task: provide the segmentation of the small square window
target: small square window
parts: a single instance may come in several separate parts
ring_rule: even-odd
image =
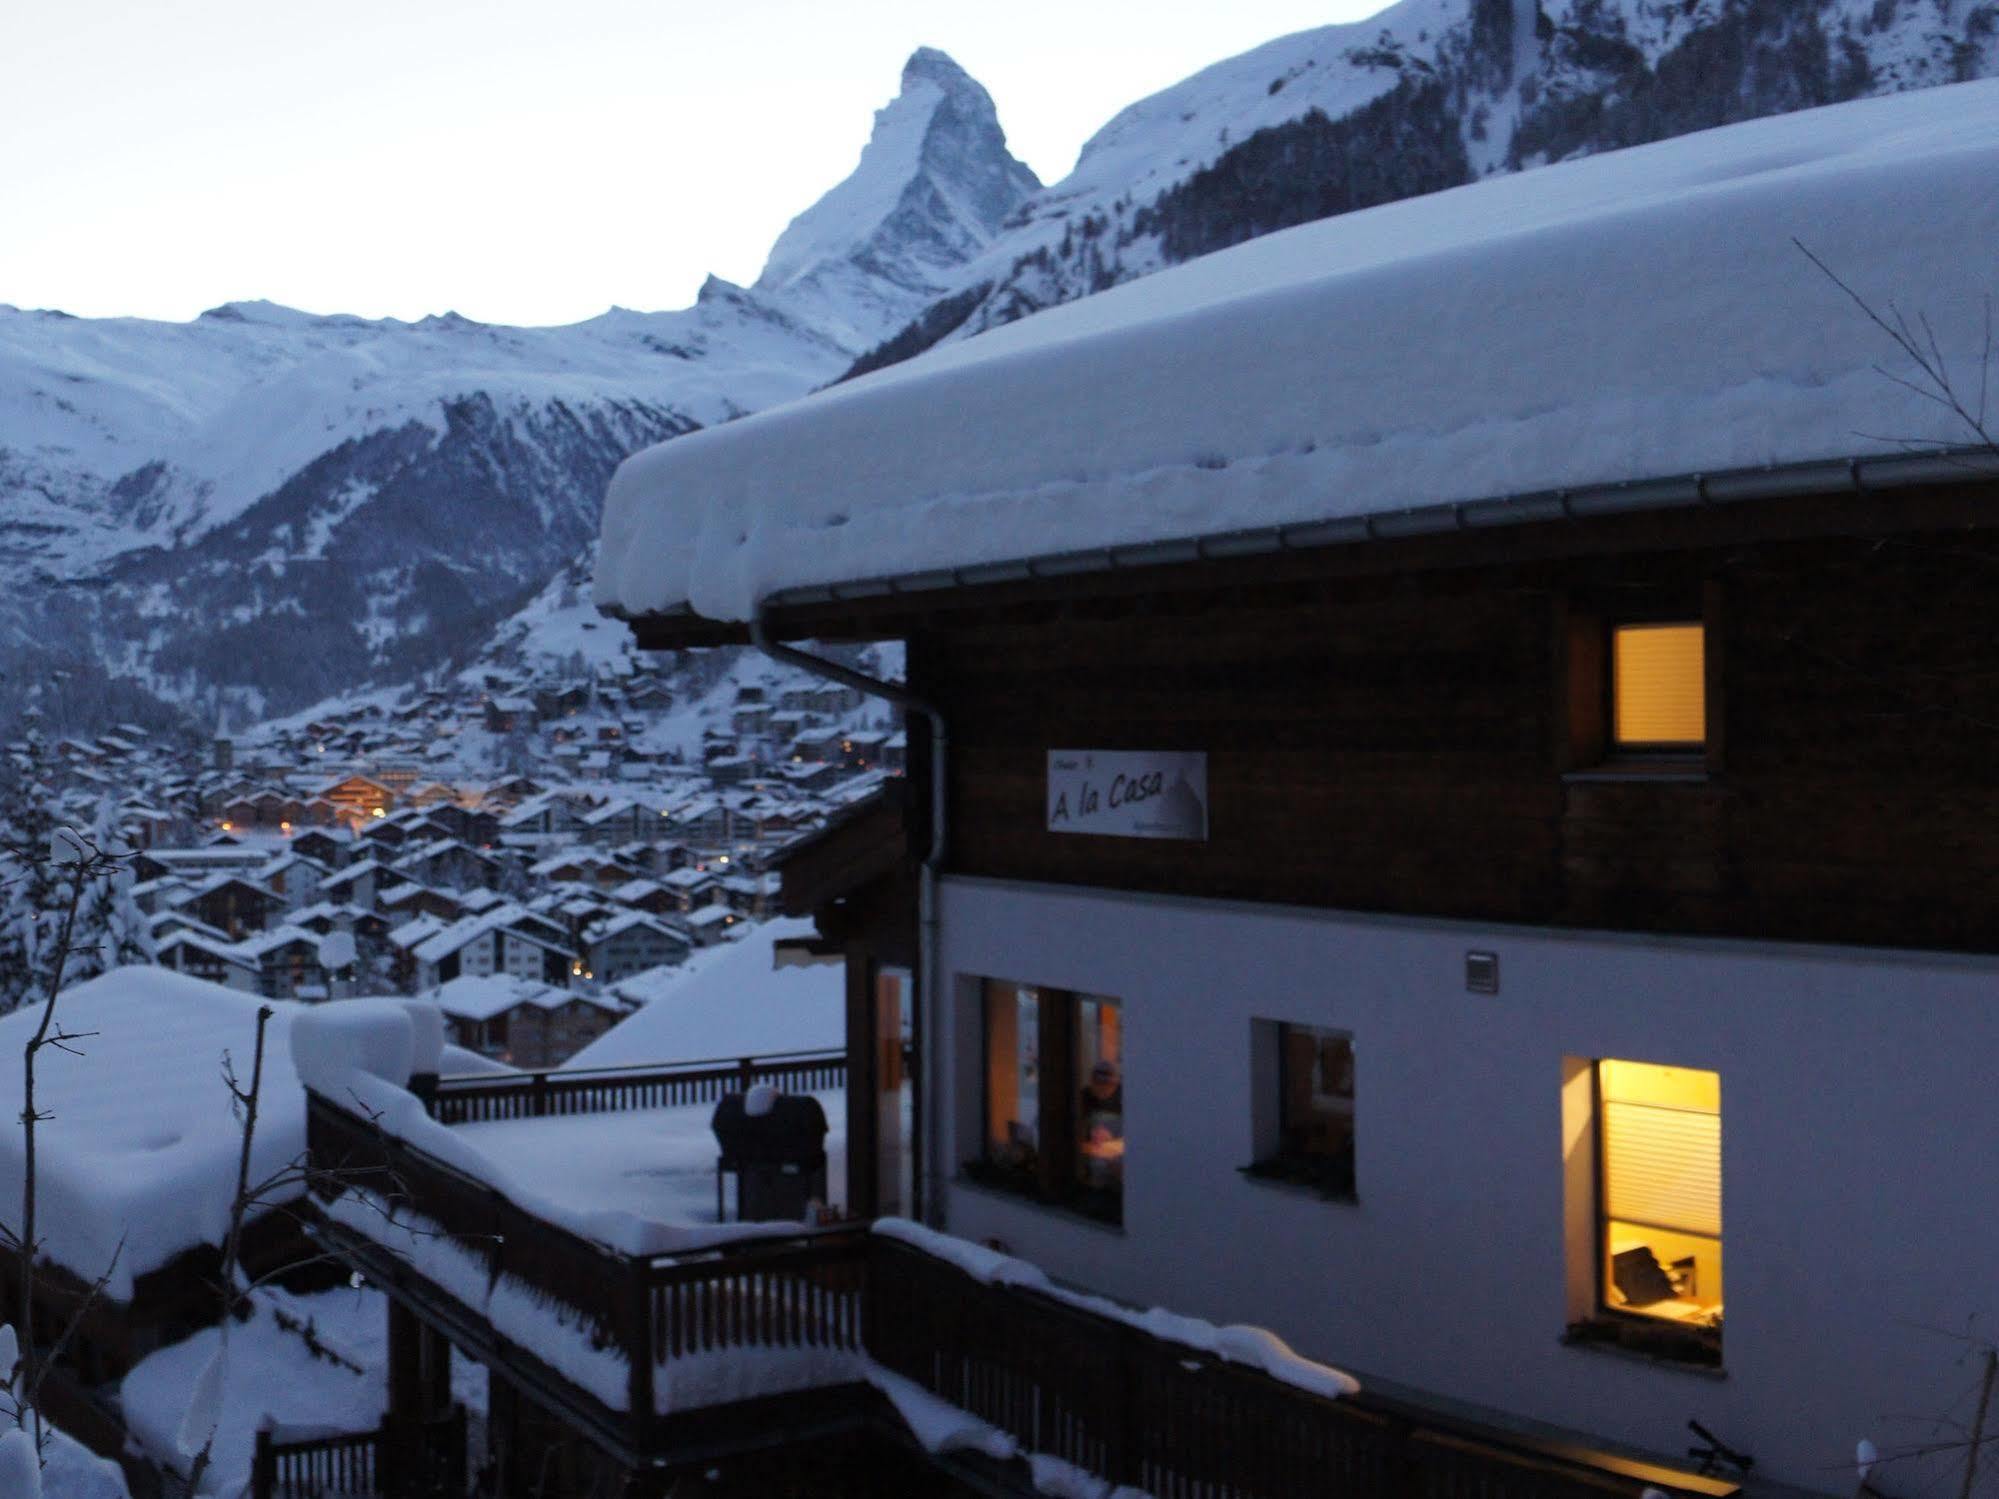
[[[1679,588],[1640,604],[1569,599],[1563,611],[1567,734],[1560,762],[1565,771],[1645,775],[1717,768],[1720,742],[1720,706],[1716,699],[1715,625],[1720,595],[1710,586],[1698,603]]]
[[[1259,1020],[1252,1030],[1261,1090],[1267,1090],[1257,1101],[1257,1160],[1245,1171],[1253,1177],[1300,1186],[1331,1198],[1354,1199],[1355,1061],[1352,1035],[1348,1032]]]

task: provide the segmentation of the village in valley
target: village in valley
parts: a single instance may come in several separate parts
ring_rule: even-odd
[[[733,940],[777,911],[771,856],[903,773],[906,737],[887,709],[852,689],[764,667],[732,672],[689,706],[653,671],[515,676],[496,671],[385,702],[371,699],[184,748],[133,724],[11,751],[59,789],[78,826],[104,828],[129,871],[121,954],[262,998],[314,1003],[360,995],[423,995],[438,1002],[459,1045],[507,1066],[555,1067],[637,1007],[693,953]]]

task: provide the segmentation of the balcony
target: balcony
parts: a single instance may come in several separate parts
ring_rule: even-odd
[[[820,1436],[873,1428],[906,1445],[943,1443],[930,1460],[983,1493],[1022,1491],[1052,1463],[1168,1499],[1290,1495],[1635,1496],[1647,1488],[1712,1499],[1738,1492],[1735,1483],[1514,1433],[1377,1396],[1292,1355],[1267,1334],[1145,1315],[1057,1286],[1019,1262],[898,1220],[832,1226],[663,1224],[611,1207],[598,1215],[485,1171],[463,1140],[495,1121],[565,1121],[707,1102],[752,1080],[812,1089],[838,1085],[840,1059],[824,1055],[691,1067],[442,1080],[423,1119],[384,1110],[381,1089],[368,1098],[308,1092],[308,1143],[316,1164],[367,1185],[328,1206],[328,1242],[416,1318],[588,1442],[646,1491],[676,1473]]]

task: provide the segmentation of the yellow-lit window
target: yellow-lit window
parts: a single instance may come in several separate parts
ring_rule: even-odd
[[[1692,748],[1704,744],[1706,737],[1705,629],[1698,622],[1615,626],[1612,633],[1613,740],[1619,749]]]
[[[1600,1205],[1603,1303],[1606,1309],[1700,1327],[1719,1328],[1723,1310],[1719,1076],[1715,1072],[1620,1060],[1602,1060],[1598,1064],[1601,1195]]]

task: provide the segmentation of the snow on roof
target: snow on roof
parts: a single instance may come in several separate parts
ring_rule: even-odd
[[[554,1010],[586,996],[551,985],[508,975],[496,975],[455,977],[422,996],[439,1005],[448,1016],[471,1021],[484,1021],[527,1004],[546,1010]],[[611,1009],[616,1007],[592,1000],[601,1007]]]
[[[252,1165],[253,1180],[273,1174],[304,1148],[302,1094],[291,1064],[287,1030],[296,1006],[266,1001],[157,967],[124,967],[64,991],[56,1012],[68,1031],[97,1033],[74,1044],[81,1056],[46,1048],[38,1057],[37,1104],[52,1116],[38,1127],[38,1227],[51,1257],[88,1281],[106,1270],[122,1235],[126,1241],[107,1291],[116,1299],[130,1299],[133,1280],[199,1243],[221,1244],[234,1187],[241,1136],[218,1065],[226,1048],[247,1085],[254,1047],[256,1009],[269,1002],[276,1012],[267,1037],[263,1094]],[[22,1179],[21,1130],[0,1130],[0,1221],[17,1228]],[[17,1056],[40,1016],[33,1006],[0,1018],[0,1053]],[[0,1113],[12,1120],[22,1108],[19,1073],[0,1070]]]
[[[1425,508],[1562,488],[1900,451],[1907,444],[1967,442],[1950,417],[1876,370],[1895,349],[1792,242],[1799,239],[1869,301],[1926,315],[1954,368],[1976,371],[1999,220],[1999,80],[1985,80],[1764,119],[1504,177],[1296,227],[1040,314],[773,410],[681,437],[628,458],[612,480],[604,511],[596,602],[634,616],[688,605],[714,619],[742,619],[779,590]]]
[[[682,947],[688,946],[688,938],[681,932],[643,911],[627,911],[611,916],[592,926],[584,934],[585,943],[593,946],[634,929],[642,928],[668,938]]]
[[[613,987],[612,993],[642,1007],[570,1059],[569,1067],[592,1067],[693,1060],[840,1047],[844,1042],[844,968],[838,962],[775,967],[775,943],[814,935],[809,919],[785,919],[759,924],[738,943],[699,951],[679,967],[650,970]]]

